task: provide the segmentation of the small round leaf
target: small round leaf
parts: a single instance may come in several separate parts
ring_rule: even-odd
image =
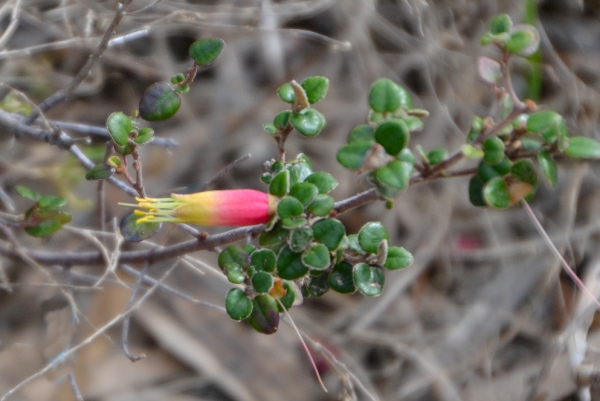
[[[41,209],[53,209],[62,207],[66,205],[67,201],[63,198],[58,197],[51,195],[47,195],[41,197],[38,202],[38,207]]]
[[[303,252],[302,257],[302,261],[309,269],[314,270],[323,270],[329,267],[331,260],[330,254],[328,249],[325,245],[321,244],[317,244]]]
[[[302,183],[297,183],[292,186],[290,190],[290,195],[297,199],[305,206],[307,206],[312,203],[315,198],[319,193],[317,186],[308,182],[304,182]]]
[[[505,156],[499,163],[492,165],[486,163],[482,161],[479,165],[477,171],[478,175],[484,183],[488,182],[491,178],[501,177],[509,173],[512,166],[512,162]]]
[[[397,247],[393,246],[388,249],[387,258],[383,266],[391,270],[403,269],[409,266],[413,263],[414,259],[413,255],[405,249],[401,247]]]
[[[329,281],[330,288],[339,293],[346,294],[350,294],[356,292],[356,287],[354,283],[353,274],[353,266],[347,262],[343,261],[334,266],[332,270],[329,275],[328,281]]]
[[[181,104],[181,99],[172,86],[167,82],[161,81],[163,82],[157,82],[146,89],[141,98],[139,104],[139,114],[142,119],[149,121],[158,121],[167,119],[173,116],[178,110]]]
[[[370,266],[365,263],[359,263],[353,267],[353,278],[356,288],[362,293],[367,296],[378,296],[382,293],[385,277],[382,270],[378,267]]]
[[[285,295],[279,298],[281,305],[278,302],[278,310],[281,312],[285,311],[282,309],[289,310],[296,303],[297,297],[296,287],[294,283],[289,281],[281,280],[282,286],[285,291]],[[282,307],[283,304],[283,309]]]
[[[374,142],[375,138],[374,137],[375,132],[372,126],[368,124],[365,124],[357,126],[352,130],[348,136],[347,142],[348,144],[361,141]]]
[[[292,196],[286,195],[279,202],[277,206],[277,213],[280,219],[284,219],[292,217],[297,217],[301,215],[304,210],[304,206],[299,200]]]
[[[323,244],[331,251],[335,251],[340,245],[345,235],[345,227],[339,220],[331,218],[327,218],[316,221],[312,226],[314,237],[315,240]]]
[[[273,272],[276,267],[276,255],[272,250],[268,249],[261,249],[255,251],[251,253],[251,265],[258,271]]]
[[[326,119],[318,110],[311,108],[306,108],[301,111],[296,113],[292,113],[291,122],[298,132],[304,136],[309,137],[317,136],[321,131],[325,125]]]
[[[274,298],[267,294],[261,294],[252,300],[253,308],[251,314],[247,320],[251,327],[258,332],[265,334],[272,334],[277,331],[280,317],[279,314],[278,303]]]
[[[292,251],[289,246],[284,246],[279,253],[277,260],[277,271],[280,278],[288,280],[295,280],[306,275],[308,271],[308,267],[303,264],[301,258],[301,254]]]
[[[320,194],[326,194],[333,190],[338,185],[338,181],[330,174],[326,172],[315,172],[306,178],[305,182],[315,185],[317,187]]]
[[[114,112],[107,118],[107,128],[113,140],[117,145],[122,146],[126,145],[128,142],[130,132],[133,130],[133,125],[131,120],[128,116],[121,112]]]
[[[334,200],[331,196],[324,194],[318,194],[308,208],[308,212],[312,213],[315,216],[323,217],[329,215],[333,209],[334,205]]]
[[[486,183],[483,189],[483,196],[487,204],[495,208],[500,209],[504,209],[512,205],[508,184],[500,177],[497,177],[492,179]]]
[[[26,227],[24,229],[26,233],[34,237],[45,237],[50,235],[55,232],[62,227],[63,224],[60,221],[53,219],[42,220],[38,225]]]
[[[282,130],[289,124],[291,116],[291,111],[287,110],[279,113],[277,115],[274,119],[273,123],[274,127],[278,130]]]
[[[358,240],[360,245],[362,249],[369,253],[377,253],[380,242],[384,240],[389,240],[389,236],[387,230],[382,223],[378,222],[369,222],[364,225],[361,229],[358,234]]]
[[[512,29],[512,21],[509,15],[505,14],[500,14],[495,16],[492,20],[490,24],[490,32],[495,35],[503,33],[509,33]]]
[[[253,306],[252,302],[241,289],[237,288],[232,288],[227,294],[225,301],[225,307],[226,311],[230,318],[234,320],[239,321],[248,318],[252,312]]]
[[[486,139],[483,143],[483,147],[484,155],[483,160],[485,163],[493,165],[499,163],[504,158],[504,154],[505,146],[503,141],[498,137],[494,136]]]
[[[292,231],[289,237],[288,242],[290,249],[294,252],[302,252],[309,247],[313,239],[313,229],[309,226],[302,226]]]
[[[285,196],[290,190],[290,172],[287,170],[282,170],[273,178],[269,186],[269,193],[274,196],[281,197]]]
[[[320,297],[329,291],[330,287],[329,282],[329,272],[324,272],[318,276],[312,277],[309,283],[305,285],[306,288],[311,296],[316,297]]]
[[[537,51],[540,43],[540,36],[536,28],[530,25],[523,25],[514,26],[514,32],[511,33],[509,38],[505,45],[506,51],[526,57],[531,55]]]
[[[250,266],[251,259],[247,252],[241,247],[237,245],[230,245],[225,248],[219,255],[218,260],[218,264],[223,270],[229,267],[238,266],[241,268],[246,269]]]
[[[387,166],[380,168],[375,171],[375,177],[377,181],[397,190],[402,190],[408,187],[410,180],[410,176],[413,170],[413,165],[409,163],[395,160],[387,164]]]
[[[376,81],[371,87],[369,93],[369,105],[374,111],[379,113],[390,112],[395,112],[401,105],[405,104],[410,106],[410,98],[405,90],[391,80],[386,78],[383,78]]]
[[[329,84],[329,80],[327,78],[320,76],[313,76],[305,79],[301,84],[308,98],[309,103],[313,104],[323,99],[327,92]]]
[[[257,293],[262,294],[267,293],[271,290],[273,286],[274,280],[273,276],[269,273],[264,271],[259,271],[252,276],[251,281],[253,286]]]
[[[225,42],[219,38],[204,38],[193,42],[189,49],[189,54],[196,64],[200,66],[207,66],[214,62],[219,57],[225,46]]]
[[[26,187],[19,185],[15,186],[15,191],[21,196],[28,199],[32,200],[37,201],[41,199],[41,195],[34,191]]]
[[[554,188],[557,183],[557,179],[558,171],[556,163],[552,157],[552,155],[546,150],[541,150],[538,154],[538,164],[544,176],[549,183],[550,187]]]
[[[448,152],[445,148],[438,148],[431,150],[427,155],[427,159],[428,163],[432,166],[438,165],[439,164],[447,158]]]
[[[383,147],[389,155],[395,156],[408,144],[409,138],[409,131],[404,121],[400,120],[389,120],[391,121],[386,121],[380,124],[375,133],[375,138],[376,142],[383,146]]]
[[[278,95],[282,101],[287,102],[285,103],[293,104],[295,101],[295,93],[293,88],[291,84],[289,83],[285,83],[279,87],[277,91]]]
[[[474,175],[469,182],[469,186],[468,193],[471,204],[477,207],[481,207],[488,206],[483,196],[484,183],[478,175]]]
[[[146,127],[147,128],[143,128],[138,131],[138,135],[134,140],[135,143],[141,145],[149,142],[152,141],[154,135],[154,131],[152,128]]]
[[[294,185],[297,183],[303,182],[309,175],[313,173],[312,167],[309,161],[300,161],[302,162],[297,162],[293,164],[293,165],[289,167],[290,173],[290,185]]]
[[[373,142],[369,141],[356,141],[344,146],[339,150],[336,156],[339,163],[344,167],[353,170],[357,170],[362,167],[373,146]]]
[[[307,225],[309,221],[305,218],[301,217],[289,217],[281,220],[282,225],[284,228],[292,230],[292,229],[296,229]]]

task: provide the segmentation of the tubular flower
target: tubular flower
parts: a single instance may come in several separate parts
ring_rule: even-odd
[[[136,223],[155,222],[187,223],[205,226],[244,226],[265,223],[276,213],[278,198],[259,191],[247,189],[223,190],[208,191],[191,194],[173,194],[168,198],[136,198],[137,204],[122,204],[122,205],[138,207],[144,210],[135,210],[134,214],[140,216]]]

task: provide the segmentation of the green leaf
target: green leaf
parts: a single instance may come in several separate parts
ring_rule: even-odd
[[[291,116],[291,111],[287,110],[279,113],[277,115],[274,119],[273,124],[277,130],[282,130],[289,124]]]
[[[312,213],[315,216],[323,217],[329,215],[333,209],[334,205],[334,200],[331,196],[324,194],[318,194],[308,208],[308,212]]]
[[[301,84],[302,88],[305,90],[309,103],[313,104],[323,99],[327,92],[329,84],[329,80],[327,78],[320,76],[313,76],[305,79]]]
[[[277,127],[276,129],[275,125],[266,123],[267,124],[263,124],[263,128],[269,135],[273,136],[277,136],[278,134]]]
[[[308,220],[306,218],[302,217],[289,217],[281,220],[282,224],[282,226],[288,229],[295,229],[299,228],[308,224]]]
[[[386,151],[390,155],[395,156],[408,144],[409,138],[409,133],[406,124],[401,120],[390,120],[380,124],[375,133],[375,139]]]
[[[290,172],[287,170],[282,170],[273,178],[269,186],[269,193],[274,196],[281,197],[285,196],[290,190]]]
[[[375,172],[376,183],[382,183],[397,190],[402,190],[408,187],[410,180],[410,176],[413,170],[413,165],[409,163],[395,160],[387,164],[387,166],[377,169]]]
[[[286,103],[293,104],[295,101],[295,93],[293,88],[291,84],[288,82],[289,83],[285,83],[278,88],[277,92],[280,99]]]
[[[251,315],[249,316],[247,320],[251,327],[258,332],[265,334],[272,334],[277,331],[280,317],[279,314],[278,304],[274,298],[267,294],[261,294],[252,300],[253,308]]]
[[[570,157],[574,158],[587,159],[600,159],[600,143],[594,139],[588,137],[578,136],[574,136],[569,138],[568,146],[565,150],[565,154]]]
[[[309,175],[313,173],[312,167],[309,162],[303,160],[297,162],[293,164],[289,167],[290,173],[290,182],[292,186],[298,183],[303,182]],[[300,160],[300,158],[296,159]]]
[[[360,230],[358,234],[358,240],[360,245],[362,249],[369,253],[376,254],[378,250],[379,244],[384,240],[389,240],[389,236],[387,231],[383,224],[379,222],[369,222],[364,225]]]
[[[292,196],[301,202],[305,207],[312,203],[315,198],[318,194],[319,190],[316,185],[308,182],[303,182],[301,183],[297,183],[292,186],[290,190],[290,196]]]
[[[132,153],[132,150],[129,144],[128,144],[124,146],[117,146],[115,150],[116,150],[116,152],[122,155],[128,155]]]
[[[345,235],[345,227],[339,220],[332,218],[327,218],[316,221],[312,226],[314,237],[315,240],[323,244],[331,251],[335,251],[340,245]]]
[[[344,146],[339,150],[336,156],[339,163],[344,167],[353,170],[357,170],[362,167],[368,154],[370,153],[373,146],[373,142],[367,141],[356,141]]]
[[[281,243],[285,241],[289,232],[290,231],[284,228],[281,222],[278,222],[271,230],[262,232],[259,238],[259,244],[264,247],[270,247]]]
[[[532,132],[540,133],[549,130],[552,126],[556,125],[558,121],[561,117],[558,113],[552,110],[544,110],[533,113],[529,116],[527,120],[526,127],[527,131]]]
[[[351,234],[346,237],[348,241],[348,246],[356,253],[360,255],[366,255],[366,253],[360,246],[358,239],[358,235],[356,234]]]
[[[66,200],[62,198],[50,195],[48,195],[40,198],[38,202],[38,207],[41,209],[53,209],[62,207],[66,205]]]
[[[122,146],[126,145],[128,142],[130,132],[133,130],[133,125],[131,120],[128,116],[121,112],[114,112],[108,117],[106,125],[109,132],[113,140],[117,145]]]
[[[534,187],[537,186],[538,178],[534,165],[532,161],[528,159],[522,159],[517,161],[512,165],[511,170],[511,175],[518,178],[522,182],[529,184]]]
[[[41,195],[34,191],[26,187],[19,185],[15,186],[15,191],[21,196],[28,199],[35,201],[37,201],[41,199]]]
[[[493,165],[501,162],[504,157],[505,145],[503,141],[498,137],[494,136],[486,139],[483,143],[483,147],[484,155],[483,160],[485,163]]]
[[[501,177],[497,177],[492,179],[486,183],[483,189],[483,196],[487,204],[497,209],[503,209],[507,208],[512,205],[511,197],[508,185]]]
[[[45,237],[50,235],[55,232],[62,227],[63,224],[59,221],[54,219],[48,219],[42,221],[38,224],[34,226],[26,227],[24,229],[26,233],[34,237]]]
[[[427,155],[427,159],[428,163],[432,166],[438,165],[439,164],[445,160],[448,154],[448,151],[444,148],[438,148],[431,150]]]
[[[333,190],[338,185],[338,181],[330,174],[326,172],[316,172],[306,177],[305,182],[315,185],[317,187],[320,194],[326,194]]]
[[[298,132],[304,136],[309,137],[317,136],[321,131],[325,125],[326,121],[324,116],[318,111],[312,108],[306,108],[299,112],[292,113],[291,119],[291,123]]]
[[[512,21],[509,15],[505,14],[500,14],[495,16],[492,20],[490,24],[490,31],[493,35],[504,33],[510,33],[512,29]]]
[[[251,265],[258,271],[272,272],[275,271],[276,265],[276,255],[272,250],[268,249],[255,250],[255,251],[251,253]]]
[[[236,245],[228,245],[219,255],[218,260],[218,264],[221,269],[235,268],[237,266],[242,269],[246,269],[250,266],[251,260],[250,256],[240,246]]]
[[[496,61],[487,57],[479,57],[478,62],[478,71],[481,78],[485,81],[491,84],[496,84],[502,77],[501,69],[500,68],[500,64]]]
[[[137,224],[137,220],[141,217],[133,214],[135,213],[133,211],[129,211],[120,221],[119,227],[121,235],[129,242],[140,242],[151,237],[157,233],[161,226],[161,223],[157,222],[146,222]]]
[[[325,245],[321,244],[316,244],[302,253],[302,261],[309,269],[314,270],[323,270],[329,267],[331,261],[330,254],[328,249]]]
[[[158,121],[167,119],[173,116],[178,110],[181,104],[181,99],[172,86],[167,82],[157,82],[146,89],[141,98],[139,104],[139,113],[140,117],[147,121]]]
[[[280,278],[288,280],[295,280],[305,276],[308,272],[308,267],[303,264],[301,258],[301,253],[293,252],[289,246],[284,246],[279,253],[277,260],[277,271]]]
[[[278,304],[278,311],[283,312],[285,307],[285,311],[291,309],[295,302],[297,297],[296,286],[291,282],[284,280],[281,281],[282,286],[285,291],[285,295],[278,299],[282,305]],[[283,304],[283,309],[282,307]]]
[[[93,167],[87,172],[85,176],[86,180],[100,180],[105,179],[111,176],[115,173],[116,169],[106,164],[102,163],[103,164],[98,164]]]
[[[367,296],[379,296],[382,292],[385,279],[383,272],[380,268],[369,265],[365,263],[358,263],[353,268],[353,278],[356,288],[362,293]]]
[[[41,219],[51,219],[59,221],[61,224],[65,224],[71,221],[72,217],[68,212],[60,211],[53,209],[38,209],[36,212],[37,217]]]
[[[553,158],[551,154],[546,150],[541,150],[538,154],[538,164],[544,176],[549,183],[550,187],[554,188],[557,183],[557,178],[558,172],[556,163]]]
[[[288,242],[290,249],[294,252],[300,253],[307,249],[310,245],[313,239],[313,229],[309,226],[302,226],[292,231],[289,237]]]
[[[350,294],[356,292],[356,287],[354,283],[353,274],[353,266],[347,262],[343,261],[334,266],[334,267],[329,275],[328,281],[331,289],[339,293],[344,294]]]
[[[292,196],[286,195],[279,202],[277,206],[277,214],[281,219],[285,219],[291,217],[297,217],[301,215],[304,210],[304,206],[299,200]]]
[[[409,266],[413,263],[414,259],[412,254],[402,247],[398,247],[392,246],[388,250],[387,258],[383,266],[391,270],[403,269]]]
[[[154,130],[149,127],[145,127],[147,128],[143,128],[138,131],[138,135],[137,137],[133,139],[135,143],[140,145],[148,143],[152,141],[153,139],[154,134]]]
[[[421,131],[424,127],[424,125],[423,121],[419,118],[415,116],[407,116],[409,117],[404,117],[398,120],[405,123],[407,128],[409,132]]]
[[[483,161],[479,164],[477,172],[483,183],[487,183],[491,179],[497,177],[501,177],[509,173],[512,166],[512,162],[505,156],[499,163],[492,165],[488,164]]]
[[[204,38],[193,42],[189,49],[189,55],[198,66],[207,66],[213,63],[219,57],[225,46],[225,42],[219,38]]]
[[[369,142],[374,143],[375,140],[374,135],[374,130],[372,126],[368,124],[362,124],[364,125],[359,125],[354,128],[350,133],[347,140],[347,143],[350,144],[354,142],[358,142],[365,141]]]
[[[484,155],[484,151],[477,148],[469,144],[466,144],[461,147],[461,150],[465,157],[473,159],[482,158]]]
[[[406,90],[389,79],[383,78],[376,81],[371,87],[369,93],[369,105],[374,111],[379,113],[390,112],[394,112],[401,106],[412,107],[412,103],[410,96]]]
[[[478,175],[474,175],[469,182],[469,186],[468,193],[471,204],[477,207],[481,207],[488,206],[483,196],[484,183]]]
[[[244,273],[244,269],[240,265],[236,264],[228,264],[223,269],[225,274],[230,282],[234,284],[240,284],[244,283],[246,279],[246,275]]]
[[[264,271],[259,271],[254,274],[251,279],[251,282],[256,292],[260,294],[268,293],[273,287],[274,280],[273,276],[269,273]]]
[[[324,272],[318,276],[312,277],[309,283],[305,284],[305,286],[311,296],[320,297],[329,291],[330,287],[329,282],[329,276],[328,272]]]
[[[243,290],[236,288],[232,288],[227,294],[225,301],[225,308],[227,313],[232,320],[240,321],[249,317],[251,313],[253,308],[253,304],[251,300],[247,297]]]
[[[515,26],[514,29],[505,45],[506,51],[515,54],[526,57],[530,56],[538,50],[540,42],[540,36],[536,28],[530,25],[523,24]]]

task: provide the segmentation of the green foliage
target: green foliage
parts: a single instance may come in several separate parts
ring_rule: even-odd
[[[138,109],[140,117],[147,121],[159,121],[167,119],[173,116],[178,110],[181,104],[181,98],[173,86],[167,82],[162,81],[154,84],[147,88],[140,100]]]
[[[130,132],[133,130],[133,125],[130,117],[121,112],[114,112],[108,117],[106,125],[109,132],[114,142],[119,146],[125,146],[128,142]]]
[[[34,237],[46,237],[57,231],[65,224],[71,222],[71,215],[62,209],[66,206],[66,200],[62,198],[51,195],[43,196],[36,192],[24,186],[18,185],[14,190],[21,196],[35,202],[24,214],[24,219],[21,224],[27,234]]]
[[[225,42],[219,38],[204,38],[194,42],[189,49],[189,54],[190,56],[198,66],[207,66],[215,62],[225,48]]]

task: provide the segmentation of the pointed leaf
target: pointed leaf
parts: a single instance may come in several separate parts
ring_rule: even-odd
[[[26,233],[34,237],[45,237],[50,235],[55,232],[62,227],[63,224],[59,221],[54,219],[48,219],[44,220],[35,226],[25,227],[24,229]]]
[[[287,110],[279,113],[274,119],[273,124],[277,130],[282,130],[289,124],[291,116],[291,111]]]
[[[249,317],[251,313],[253,308],[253,303],[240,288],[232,288],[227,294],[225,302],[225,308],[228,315],[234,320],[240,321]]]
[[[86,180],[100,180],[105,179],[111,176],[115,173],[116,169],[106,164],[102,163],[103,164],[98,164],[93,167],[87,172],[85,176]]]
[[[44,196],[39,199],[38,204],[39,208],[44,209],[50,209],[59,208],[65,206],[67,202],[65,199],[58,197],[50,195],[46,195],[48,196]]]
[[[15,186],[15,190],[19,195],[23,197],[34,201],[39,201],[37,200],[41,199],[41,195],[34,191],[26,187],[19,185]]]
[[[213,63],[219,57],[225,46],[225,42],[219,38],[204,38],[193,42],[189,49],[189,55],[198,66],[207,66]]]

